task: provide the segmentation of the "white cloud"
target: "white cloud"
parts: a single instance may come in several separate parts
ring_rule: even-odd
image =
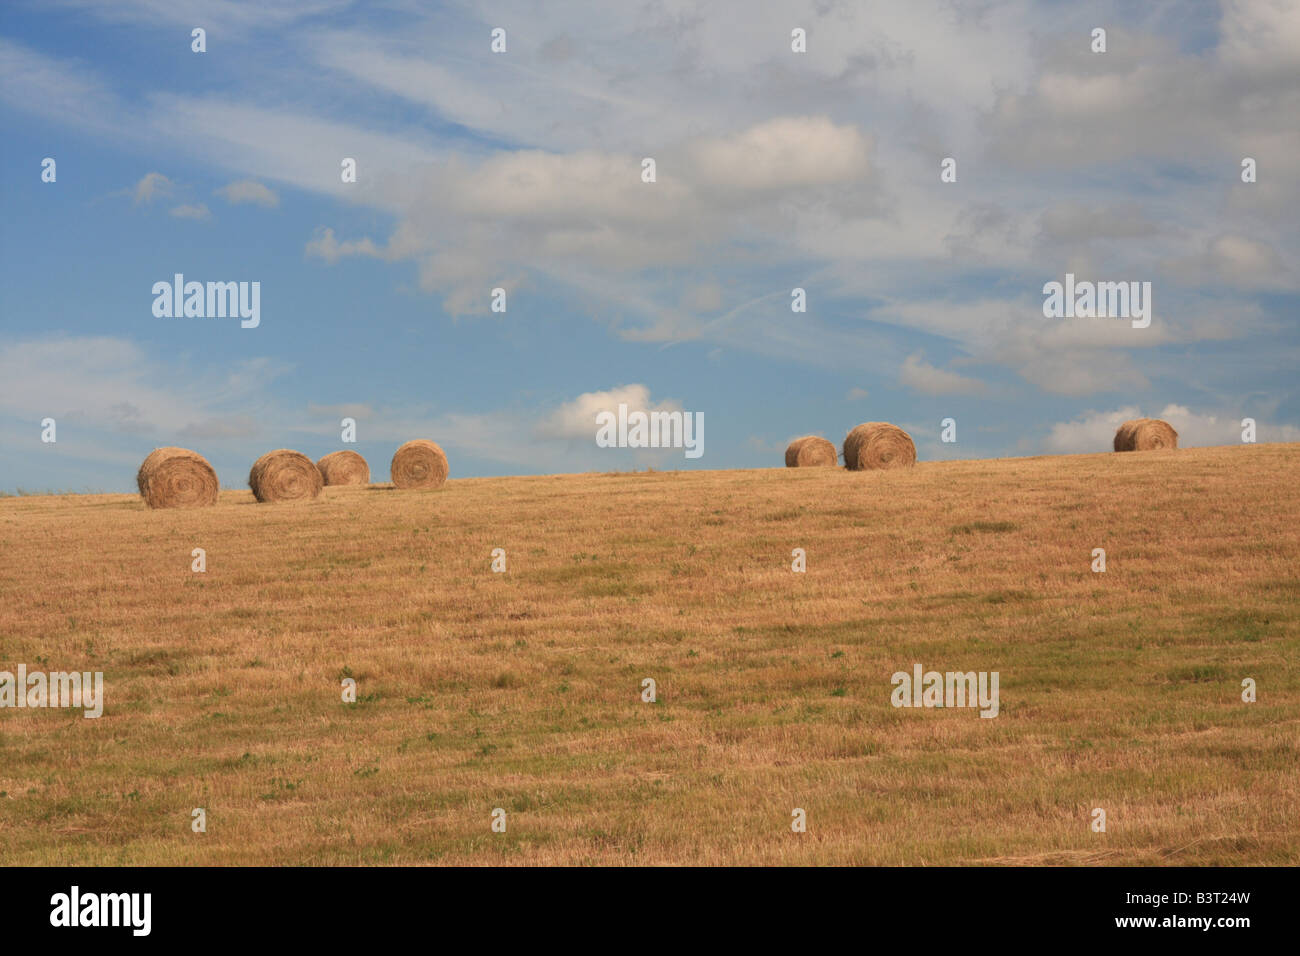
[[[1160,3],[1127,10],[1110,31],[1110,53],[1091,55],[1078,20],[1051,3],[953,4],[948,0],[879,5],[747,0],[604,7],[501,1],[492,16],[510,23],[510,55],[486,55],[486,16],[461,7],[424,16],[410,8],[389,33],[321,20],[299,30],[285,55],[206,96],[181,95],[162,88],[121,94],[75,60],[51,58],[0,39],[0,97],[13,106],[139,147],[163,143],[238,175],[309,190],[392,214],[393,228],[340,240],[328,227],[307,241],[307,254],[335,264],[350,255],[415,263],[423,290],[438,293],[450,314],[485,311],[488,287],[525,276],[561,282],[597,319],[629,341],[705,339],[752,352],[833,367],[868,353],[890,374],[915,341],[894,331],[809,323],[801,337],[772,300],[774,275],[808,274],[821,305],[870,312],[869,321],[940,334],[981,363],[1006,365],[1031,384],[1061,395],[1139,387],[1163,373],[1154,347],[1242,335],[1236,315],[1279,309],[1236,299],[1231,320],[1206,301],[1222,286],[1249,292],[1296,289],[1294,216],[1300,172],[1295,74],[1300,8],[1273,0],[1235,0],[1175,17]],[[1082,261],[1101,278],[1158,277],[1154,326],[1139,333],[1103,322],[1035,323],[1035,286]],[[327,5],[223,4],[204,10],[228,32],[311,20]],[[132,0],[122,6],[79,0],[95,16],[132,22],[203,22],[191,0]],[[1001,301],[952,306],[941,299],[994,284]],[[744,304],[712,323],[697,316],[722,307],[708,287],[724,274],[725,300]],[[809,28],[810,54],[790,54],[785,19]],[[1236,165],[1245,154],[1260,159],[1260,183],[1240,184]],[[937,158],[958,157],[959,183],[939,187]],[[358,158],[360,182],[340,184],[337,157]],[[659,159],[659,183],[639,183],[643,155]],[[906,374],[933,384],[945,373],[917,361]]]
[[[504,464],[529,473],[565,473],[584,470],[602,470],[616,464],[657,463],[680,457],[680,453],[671,449],[619,450],[599,448],[595,443],[597,410],[617,411],[618,402],[626,402],[632,410],[665,411],[682,410],[675,401],[652,402],[646,385],[636,384],[586,394],[539,413],[533,409],[508,408],[478,412],[440,411],[410,407],[329,406],[309,405],[306,416],[287,431],[321,436],[338,434],[337,415],[353,411],[363,440],[399,443],[415,436],[431,438],[447,449],[453,461],[467,457]]]
[[[1229,286],[1240,289],[1294,289],[1296,276],[1268,242],[1233,234],[1218,235],[1208,242],[1204,252],[1170,263],[1170,271],[1191,285]]]
[[[1089,411],[1071,421],[1054,424],[1043,443],[1044,450],[1051,453],[1069,454],[1113,451],[1113,441],[1116,430],[1125,421],[1140,417],[1138,406],[1127,406],[1122,408],[1105,412]]]
[[[297,21],[344,9],[351,5],[350,0],[259,0],[255,2],[240,0],[58,0],[58,4],[79,9],[110,23],[123,23],[156,30],[160,24],[174,24],[188,27],[203,26],[210,34],[242,36],[251,31],[281,28]]]
[[[901,384],[920,392],[931,395],[982,394],[988,390],[985,382],[932,366],[924,361],[920,352],[907,356],[901,367],[899,377]]]
[[[207,161],[215,158],[225,167],[255,179],[282,182],[347,201],[363,202],[397,213],[408,198],[398,182],[391,193],[379,190],[379,184],[405,180],[440,156],[428,143],[428,135],[415,128],[394,134],[300,112],[227,101],[214,96],[201,98],[165,92],[150,96],[147,116],[130,124],[127,131],[146,143],[155,143],[160,136],[177,143],[193,157]],[[340,174],[343,157],[357,160],[358,181],[343,184]]]
[[[482,292],[505,271],[529,270],[555,275],[571,270],[634,273],[656,267],[688,267],[701,250],[738,242],[757,247],[767,235],[777,236],[788,212],[748,202],[736,190],[807,190],[810,210],[829,204],[832,196],[820,192],[854,175],[854,193],[870,193],[867,139],[852,125],[836,125],[822,117],[785,117],[752,127],[734,137],[700,137],[656,150],[657,182],[642,182],[640,155],[588,150],[560,154],[528,149],[504,151],[477,161],[456,158],[394,181],[383,201],[402,211],[400,220],[385,243],[366,237],[339,241],[328,227],[308,242],[307,253],[334,262],[351,255],[417,261],[422,289],[442,292],[444,308],[452,314],[487,310]],[[839,198],[834,207],[848,212],[864,200]],[[735,187],[720,190],[720,179]]]
[[[651,403],[649,387],[641,384],[633,384],[602,391],[584,393],[573,400],[562,405],[537,424],[536,433],[542,437],[588,440],[593,442],[597,431],[596,416],[599,412],[608,411],[617,414],[619,404],[626,404],[629,411],[682,411],[682,405],[672,400]]]
[[[715,283],[708,283],[693,286],[686,290],[682,297],[681,304],[682,308],[694,313],[707,312],[713,312],[719,310],[723,304],[722,288]]]
[[[174,185],[169,178],[159,172],[149,172],[137,182],[133,189],[133,198],[135,204],[149,204],[155,197],[168,196],[173,191]]]
[[[844,117],[865,115],[871,129],[895,109],[909,137],[941,120],[957,120],[973,131],[998,90],[1015,82],[1031,65],[1035,42],[1032,30],[1052,20],[1020,2],[965,11],[941,0],[889,5],[833,4],[812,0],[715,0],[707,4],[672,2],[636,6],[557,3],[545,7],[506,0],[482,21],[448,17],[405,23],[400,34],[330,31],[309,36],[310,48],[323,70],[415,104],[440,118],[494,138],[555,151],[601,147],[622,150],[643,149],[648,129],[659,142],[686,139],[701,130],[742,128],[781,114],[805,110],[810,102],[824,103]],[[465,53],[482,45],[487,26],[509,23],[510,55],[487,58]],[[810,54],[791,54],[788,22],[808,29]]]
[[[758,124],[737,134],[703,140],[690,147],[696,175],[699,183],[726,188],[748,190],[785,189],[862,180],[868,175],[871,140],[852,125],[837,125],[825,116],[808,117],[781,117]]]
[[[1268,325],[1259,308],[1248,302],[1234,304],[1228,311],[1216,300],[1196,301],[1195,310],[1179,310],[1162,299],[1162,283],[1152,285],[1153,319],[1150,328],[1134,329],[1128,320],[1101,318],[1046,319],[1042,314],[1042,296],[1010,300],[937,301],[922,299],[888,301],[870,314],[871,320],[916,329],[948,339],[981,364],[1000,365],[1013,369],[1026,381],[1054,394],[1085,395],[1099,391],[1144,388],[1149,384],[1148,374],[1165,366],[1149,354],[1160,346],[1247,337],[1267,331]],[[918,367],[913,372],[918,383],[926,370]]]
[[[1024,347],[1013,359],[1022,378],[1045,391],[1054,394],[1079,397],[1099,392],[1129,392],[1148,388],[1151,382],[1126,352],[1081,349],[1076,351],[1051,354],[1036,353],[1029,347]]]
[[[341,242],[336,239],[333,229],[326,227],[318,230],[312,239],[306,244],[305,253],[310,257],[317,257],[333,264],[346,257],[363,256],[377,258],[385,258],[385,253],[377,247],[373,241],[368,238]]]
[[[279,198],[276,193],[264,185],[254,180],[246,179],[230,183],[216,191],[232,204],[251,203],[271,207],[279,206]]]
[[[0,36],[0,98],[12,107],[69,122],[104,135],[112,135],[123,118],[124,107],[110,91],[102,78],[78,61],[51,57]]]
[[[209,373],[196,375],[151,359],[139,346],[128,340],[104,336],[82,336],[30,340],[0,346],[0,411],[37,420],[45,416],[111,432],[165,437],[232,428],[233,415],[248,415],[266,386],[287,367],[265,359],[243,360],[225,377]]]
[[[1300,427],[1284,424],[1271,424],[1260,421],[1256,415],[1221,412],[1210,414],[1197,414],[1184,406],[1168,403],[1155,417],[1169,422],[1179,434],[1179,446],[1187,447],[1235,444],[1241,443],[1242,419],[1246,417],[1256,417],[1256,437],[1258,442],[1300,442]]]
[[[1141,209],[1130,204],[1120,204],[1098,207],[1076,201],[1067,201],[1053,206],[1045,211],[1039,219],[1043,236],[1049,240],[1078,242],[1096,239],[1118,239],[1141,238],[1153,235],[1158,231],[1156,225],[1145,216]]]
[[[206,204],[200,203],[196,205],[179,205],[171,209],[170,213],[173,217],[196,220],[206,220],[210,218],[210,211]]]
[[[1288,0],[1223,0],[1222,37],[1217,51],[1224,62],[1241,69],[1277,71],[1294,80],[1296,66],[1300,61],[1300,7]]]
[[[1242,418],[1255,416],[1227,412],[1197,413],[1184,406],[1169,403],[1157,412],[1145,414],[1137,405],[1123,407],[1110,411],[1089,411],[1071,421],[1054,424],[1043,443],[1043,450],[1052,453],[1082,453],[1112,451],[1115,431],[1122,423],[1135,418],[1150,417],[1167,421],[1177,431],[1179,447],[1196,447],[1239,444],[1241,440]],[[1269,424],[1257,420],[1257,440],[1261,442],[1300,442],[1300,427],[1286,424]]]

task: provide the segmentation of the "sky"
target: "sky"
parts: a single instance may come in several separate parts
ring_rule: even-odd
[[[446,448],[454,477],[664,468],[777,468],[790,438],[819,433],[838,443],[860,421],[891,421],[912,434],[921,460],[1107,452],[1117,423],[1135,416],[1165,417],[1186,446],[1240,443],[1242,418],[1254,418],[1259,442],[1300,441],[1300,4],[1283,0],[1124,2],[569,2],[389,3],[153,0],[14,0],[0,9],[0,490],[133,491],[135,469],[153,447],[178,444],[206,455],[225,487],[245,487],[251,462],[280,446],[316,457],[347,446],[364,454],[380,482],[399,443],[428,437]],[[632,409],[691,411],[706,421],[704,454],[597,447],[595,414],[624,402]],[[259,282],[261,320],[155,316],[153,285],[179,273],[188,281]],[[1076,280],[1150,283],[1153,321],[1044,316],[1045,283]],[[342,418],[356,419],[357,444],[341,444]],[[956,442],[941,442],[943,419],[956,420]],[[342,182],[343,159],[356,160],[356,182]],[[1244,158],[1255,160],[1255,183],[1241,181]],[[793,289],[805,290],[806,312],[792,311]],[[495,288],[505,290],[505,312],[491,311]]]

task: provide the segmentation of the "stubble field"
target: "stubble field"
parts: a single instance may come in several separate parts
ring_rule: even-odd
[[[312,505],[256,505],[249,490],[225,490],[214,509],[152,512],[128,494],[0,499],[0,669],[103,671],[106,703],[99,720],[72,709],[0,709],[0,862],[7,864],[1297,864],[1300,847],[1300,445],[1261,445],[1142,453],[925,463],[905,472],[850,473],[837,469],[646,473],[454,480],[435,492],[329,488]],[[893,708],[891,675],[917,664],[934,671],[999,671],[1000,715],[984,720],[974,708]],[[791,572],[792,549],[806,549],[807,573]],[[206,549],[207,572],[191,572],[192,549]],[[792,809],[806,810],[807,833],[791,832]],[[1242,702],[1242,679],[1257,681],[1258,702]],[[1093,548],[1106,549],[1107,572],[1092,572]],[[505,548],[507,571],[492,572],[492,549]],[[642,679],[657,682],[657,702],[642,702]],[[1094,807],[1106,810],[1106,833],[1090,829]],[[357,681],[357,703],[343,703],[340,684]],[[506,810],[506,833],[492,832],[493,809]],[[192,832],[192,810],[202,807],[208,832]]]

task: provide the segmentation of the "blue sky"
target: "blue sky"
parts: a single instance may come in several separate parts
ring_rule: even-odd
[[[339,448],[339,419],[351,415],[377,481],[401,440],[430,437],[449,451],[453,477],[623,469],[777,467],[789,438],[815,432],[837,441],[858,421],[891,420],[912,432],[922,460],[1105,451],[1118,421],[1140,414],[1169,418],[1187,445],[1236,443],[1243,416],[1257,419],[1260,441],[1300,441],[1297,251],[1300,247],[1300,7],[1291,3],[753,3],[531,4],[277,3],[65,0],[6,4],[0,14],[0,110],[5,128],[0,231],[0,488],[132,491],[135,468],[153,446],[179,444],[207,455],[226,487],[243,487],[252,460],[278,446],[317,456]],[[617,403],[704,413],[705,455],[596,448],[594,412]],[[1069,273],[1096,281],[1151,281],[1155,316],[1146,330],[1117,319],[1044,319],[1042,286]],[[260,281],[262,322],[153,316],[151,286],[179,272],[194,281]],[[358,182],[340,182],[341,158],[357,158]],[[941,419],[957,419],[957,443],[939,442]],[[504,315],[487,309],[495,286],[508,290]],[[1241,183],[1241,158],[1257,160],[1258,182]],[[957,159],[957,182],[940,182],[940,160]],[[790,312],[794,286],[807,290],[808,312]],[[807,30],[807,53],[790,51],[792,28]],[[1107,52],[1090,51],[1092,28],[1107,29]],[[56,418],[57,443],[41,443],[43,418]],[[490,51],[492,28],[506,29],[507,52]],[[191,52],[192,28],[206,29],[206,53]],[[640,181],[645,156],[657,160],[657,182]],[[43,158],[56,159],[57,181],[41,182]]]

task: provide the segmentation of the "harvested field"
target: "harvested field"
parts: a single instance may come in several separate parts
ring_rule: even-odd
[[[0,499],[0,668],[103,671],[106,700],[101,719],[53,708],[0,710],[0,862],[7,864],[812,864],[1232,864],[1300,861],[1300,445],[1257,445],[1159,453],[920,463],[909,469],[863,472],[816,468],[451,479],[435,496],[328,486],[309,507],[258,507],[248,489],[223,490],[214,508],[151,511],[133,494]],[[969,708],[893,708],[891,674],[925,669],[1000,672],[1000,714],[988,720]],[[1107,809],[1107,833],[1089,831],[1091,808]],[[192,808],[207,809],[208,833],[190,832]],[[807,810],[808,833],[790,832],[792,808]],[[791,573],[791,549],[807,549],[807,573]],[[1242,703],[1242,678],[1258,682],[1258,702]],[[495,807],[508,811],[507,833],[490,832]],[[206,573],[191,572],[192,548],[206,549]],[[489,570],[496,547],[508,552],[508,572]],[[640,701],[645,677],[657,681],[657,703]],[[1107,550],[1107,573],[1090,571],[1096,547]],[[357,703],[341,702],[343,679],[356,680]]]

